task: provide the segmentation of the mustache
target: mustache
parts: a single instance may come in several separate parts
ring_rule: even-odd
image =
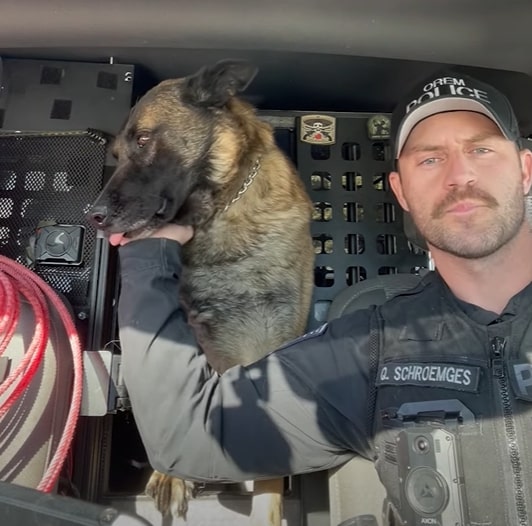
[[[454,190],[447,194],[443,200],[437,205],[432,214],[433,219],[441,218],[446,212],[446,210],[456,203],[465,200],[473,200],[482,202],[486,206],[490,208],[496,208],[499,204],[495,197],[483,190],[473,187],[466,187],[468,188]]]

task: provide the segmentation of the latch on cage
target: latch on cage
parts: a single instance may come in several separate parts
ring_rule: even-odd
[[[121,371],[121,356],[109,350],[84,351],[84,380],[81,416],[103,416],[107,414],[130,410],[131,406]]]

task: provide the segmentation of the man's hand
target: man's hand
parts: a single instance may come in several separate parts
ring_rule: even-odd
[[[122,246],[132,241],[144,238],[165,238],[174,240],[183,245],[192,239],[194,232],[193,228],[190,226],[186,226],[174,224],[168,224],[153,232],[148,235],[143,235],[132,238],[127,237],[119,233],[110,235],[109,239],[109,243],[114,246]]]

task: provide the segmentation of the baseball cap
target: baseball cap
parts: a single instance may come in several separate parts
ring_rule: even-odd
[[[422,120],[435,114],[452,111],[471,111],[483,114],[495,122],[508,140],[516,141],[520,139],[519,125],[509,100],[500,92],[492,86],[464,74],[451,71],[442,71],[431,76],[418,84],[396,107],[392,115],[392,136],[394,140],[394,160],[398,158],[411,131]]]

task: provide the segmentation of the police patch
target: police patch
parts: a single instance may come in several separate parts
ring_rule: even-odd
[[[460,364],[434,363],[387,363],[379,367],[376,386],[392,385],[396,386],[411,385],[426,387],[434,387],[473,392],[477,392],[480,375],[480,367]]]
[[[511,380],[511,384],[516,397],[528,401],[532,401],[532,353],[524,353],[527,361],[517,360],[510,361],[509,375]]]

